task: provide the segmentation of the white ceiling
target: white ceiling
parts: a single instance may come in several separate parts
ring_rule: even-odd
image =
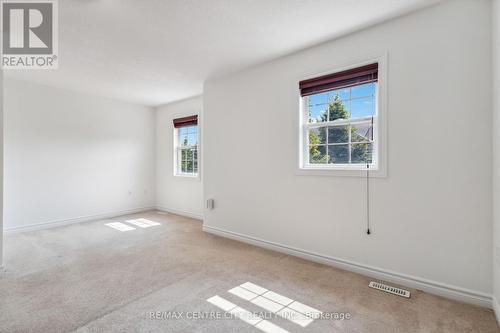
[[[437,2],[439,0],[60,0],[59,5],[59,69],[55,71],[8,71],[7,76],[74,90],[92,93],[147,105],[157,105],[201,94],[204,81],[208,78],[219,76],[305,48],[387,19],[401,15]]]

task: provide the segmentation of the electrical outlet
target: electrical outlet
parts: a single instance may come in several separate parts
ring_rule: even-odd
[[[496,246],[496,256],[495,254],[497,266],[500,267],[500,246]]]
[[[208,199],[207,202],[207,206],[206,204],[207,209],[212,210],[215,208],[215,203],[214,199]]]

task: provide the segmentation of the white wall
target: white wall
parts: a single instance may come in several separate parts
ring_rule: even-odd
[[[464,300],[491,306],[492,280],[492,205],[491,198],[492,166],[491,100],[490,1],[451,1],[230,76],[209,81],[204,88],[204,197],[215,199],[216,210],[205,212],[204,228],[208,231],[234,233],[326,256],[331,263],[347,262],[349,269],[366,269],[373,276],[386,271],[385,278]],[[349,177],[301,176],[294,173],[297,166],[297,81],[300,77],[332,69],[388,51],[388,177],[372,179],[372,236],[365,234],[365,179]]]
[[[115,214],[135,209],[154,206],[154,152],[155,131],[154,122],[154,109],[55,88],[7,79],[5,85],[5,229],[22,229],[28,226],[106,214]]]
[[[4,80],[3,75],[3,70],[0,69],[0,268],[3,263],[3,231],[4,209],[4,205],[3,201],[4,195],[4,159],[4,121],[3,84]]]
[[[493,0],[493,40],[493,84],[493,131],[494,135],[493,142],[493,160],[494,158],[493,169],[494,184],[493,193],[494,197],[493,202],[494,213],[493,252],[493,269],[494,293],[497,318],[500,324],[500,233],[500,0]]]
[[[185,215],[201,219],[203,215],[203,191],[201,178],[193,178],[174,176],[174,171],[173,124],[172,122],[174,118],[198,114],[201,120],[202,103],[203,104],[201,96],[166,105],[157,108],[156,114],[156,201],[158,208],[168,211]],[[203,165],[200,165],[200,176],[202,177],[203,169]],[[199,128],[201,132],[201,121],[199,121]]]

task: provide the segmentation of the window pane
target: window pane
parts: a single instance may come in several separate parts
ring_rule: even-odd
[[[189,146],[193,146],[197,144],[197,134],[195,133],[192,133],[188,134],[188,144]]]
[[[328,127],[328,142],[329,144],[336,143],[348,143],[349,141],[349,128],[348,125],[346,125],[342,126]]]
[[[349,116],[349,89],[342,89],[309,96],[309,122],[312,123],[328,121],[333,121],[339,119],[347,119]]]
[[[190,160],[186,161],[186,172],[189,173],[193,173],[193,160]]]
[[[326,116],[326,111],[327,105],[325,104],[323,105],[318,105],[310,106],[309,109],[309,123],[313,123],[327,121]]]
[[[351,162],[354,163],[362,163],[364,164],[373,162],[372,161],[372,153],[373,145],[370,143],[360,143],[356,144],[353,144],[351,148]]]
[[[351,103],[351,118],[357,118],[376,115],[375,114],[375,98],[373,97],[366,97],[368,98],[353,99]]]
[[[193,151],[193,156],[196,161],[198,158],[198,153],[197,148],[194,148]]]
[[[335,95],[330,101],[327,107],[328,119],[328,121],[334,121],[340,119],[347,119],[349,118],[349,114],[348,101],[343,101],[341,100],[339,95]],[[326,118],[326,114],[321,117]]]
[[[364,142],[372,140],[372,125],[370,121],[369,123],[367,123],[355,124],[351,125],[351,142]]]
[[[181,161],[186,161],[187,157],[187,150],[185,149],[181,149]]]
[[[194,152],[193,149],[187,149],[186,152],[186,159],[187,161],[191,161],[193,160],[193,156]]]
[[[358,85],[360,86],[355,86],[351,88],[352,95],[351,99],[355,99],[363,97],[373,97],[375,93],[375,83],[367,83],[369,84]]]
[[[331,102],[337,95],[341,100],[346,101],[350,99],[350,88],[345,88],[343,89],[334,90],[329,92],[328,91],[329,97],[329,101]]]
[[[198,172],[198,164],[197,160],[195,160],[193,166],[194,164],[193,168],[193,172],[196,173]]]
[[[314,123],[322,121],[326,121],[326,117],[322,117],[325,113],[327,107],[328,97],[328,93],[321,93],[323,94],[318,94],[307,97],[308,98],[309,118],[309,123]]]
[[[324,92],[326,93],[320,93],[309,96],[309,104],[312,105],[326,105],[328,102],[328,92]]]
[[[328,159],[329,159],[328,155],[326,153],[326,146],[317,146],[311,145],[309,148],[309,163],[312,164],[323,164],[328,163]]]
[[[181,161],[181,172],[185,173],[187,169],[187,162],[185,161]]]
[[[179,145],[182,146],[187,146],[188,144],[188,134],[186,133],[182,133],[184,134],[180,134],[179,139]]]
[[[345,164],[349,163],[349,149],[347,144],[343,145],[332,145],[328,146],[328,154],[330,158],[329,164],[330,163],[341,164]]]
[[[326,142],[326,129],[327,128],[323,127],[322,128],[318,128],[310,129],[309,132],[309,144],[312,145],[325,144]]]

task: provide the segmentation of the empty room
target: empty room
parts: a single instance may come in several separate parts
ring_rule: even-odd
[[[0,114],[0,332],[82,333],[101,332],[246,332],[285,333],[314,332],[398,333],[411,332],[500,332],[500,0],[0,0],[1,33]]]

